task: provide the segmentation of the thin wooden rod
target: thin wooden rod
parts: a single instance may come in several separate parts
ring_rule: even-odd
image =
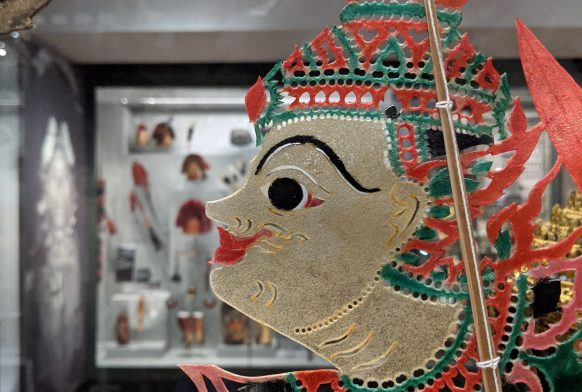
[[[437,106],[439,110],[445,145],[446,157],[451,181],[454,205],[459,233],[461,254],[465,267],[476,336],[479,359],[478,365],[481,369],[484,387],[486,392],[502,392],[502,383],[498,369],[499,359],[490,327],[488,323],[487,307],[481,280],[479,265],[471,224],[469,209],[469,204],[460,157],[459,151],[456,139],[452,111],[453,103],[450,97],[443,60],[440,33],[440,27],[436,11],[435,0],[424,0],[432,56],[436,90],[438,99]]]

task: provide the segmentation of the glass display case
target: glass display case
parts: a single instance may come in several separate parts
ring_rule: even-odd
[[[17,164],[20,145],[21,118],[22,100],[19,79],[21,75],[19,68],[19,60],[12,46],[0,42],[0,53],[4,53],[0,65],[0,181],[2,189],[0,193],[0,206],[2,210],[2,225],[0,225],[0,251],[2,255],[0,279],[0,333],[0,391],[16,391],[20,386],[19,380],[20,366],[20,306],[18,294],[19,288],[19,249],[13,245],[19,242],[19,168]]]
[[[97,92],[97,123],[96,166],[99,194],[99,238],[98,329],[96,347],[96,363],[98,368],[173,368],[180,363],[215,364],[229,368],[309,368],[326,366],[325,362],[312,356],[303,348],[252,321],[215,298],[209,286],[210,261],[219,241],[217,231],[205,214],[205,203],[227,196],[238,189],[245,176],[248,161],[256,152],[254,131],[244,110],[244,89],[144,89],[102,88]]]

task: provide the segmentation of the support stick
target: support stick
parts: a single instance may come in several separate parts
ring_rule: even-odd
[[[456,139],[452,114],[453,103],[450,97],[443,60],[440,36],[440,27],[436,12],[435,0],[424,0],[431,50],[436,88],[438,100],[437,106],[439,110],[443,131],[447,162],[451,181],[455,213],[459,232],[461,255],[464,261],[477,341],[478,353],[480,360],[477,365],[481,368],[484,387],[486,392],[502,392],[502,387],[501,379],[498,370],[499,359],[497,355],[490,327],[488,323],[487,307],[484,295],[469,213],[469,206],[463,171]]]

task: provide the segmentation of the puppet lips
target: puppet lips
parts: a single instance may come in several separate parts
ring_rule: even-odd
[[[236,237],[221,227],[218,227],[220,244],[218,248],[215,252],[213,258],[209,263],[214,264],[233,265],[239,263],[246,254],[248,248],[249,248],[262,238],[271,236],[271,232],[267,230],[258,231],[255,235],[248,237]]]

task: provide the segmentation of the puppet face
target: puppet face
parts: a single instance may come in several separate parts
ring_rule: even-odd
[[[399,247],[410,238],[421,222],[427,201],[422,186],[397,177],[385,164],[386,145],[383,124],[355,120],[319,119],[294,123],[270,132],[256,158],[251,162],[249,176],[243,188],[231,196],[208,205],[207,212],[209,217],[227,228],[221,232],[221,245],[215,256],[215,262],[225,265],[211,273],[211,282],[215,293],[224,301],[247,315],[291,337],[306,326],[314,325],[346,304],[358,300],[362,292],[376,283],[381,266],[390,261]]]

